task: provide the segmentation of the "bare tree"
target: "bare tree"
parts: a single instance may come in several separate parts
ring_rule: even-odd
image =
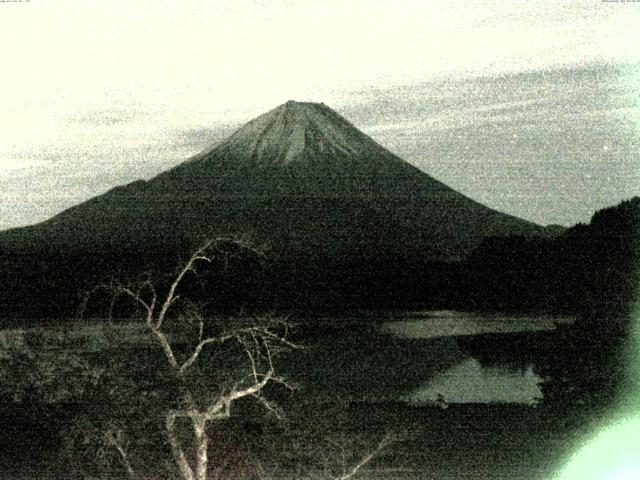
[[[275,355],[283,349],[298,347],[288,339],[289,323],[283,318],[263,318],[254,316],[211,329],[209,317],[195,304],[181,297],[180,289],[188,275],[197,275],[197,265],[229,260],[223,246],[233,245],[252,255],[260,255],[259,251],[233,240],[218,238],[204,242],[177,271],[163,289],[147,278],[134,286],[118,282],[100,286],[111,291],[111,311],[119,298],[123,297],[131,301],[142,312],[141,321],[155,343],[162,351],[171,376],[166,383],[178,384],[178,397],[173,407],[164,412],[164,430],[176,466],[182,480],[206,480],[209,467],[209,424],[231,417],[233,403],[245,398],[253,398],[274,414],[279,415],[275,406],[262,394],[267,384],[276,383],[292,388],[276,373],[273,361]],[[194,387],[193,376],[198,374],[198,365],[208,350],[220,350],[226,348],[233,348],[244,356],[233,359],[236,365],[232,379],[224,382],[213,391],[203,392]],[[129,477],[138,478],[127,454],[122,434],[112,432],[107,436],[109,444],[115,449]],[[179,429],[186,427],[191,433],[191,448],[185,444]],[[167,327],[170,317],[173,324],[177,324],[182,334],[172,334]],[[185,339],[184,331],[191,332]]]
[[[367,446],[361,449],[362,453],[354,460],[348,460],[348,456],[353,455],[353,448],[346,450],[344,445],[339,442],[332,442],[341,452],[337,455],[334,454],[333,458],[324,458],[325,468],[329,465],[328,472],[328,476],[330,480],[349,480],[356,477],[364,467],[385,450],[391,444],[402,440],[402,438],[387,434],[381,439],[375,447]],[[337,468],[340,473],[330,473]],[[331,463],[334,464],[332,469]]]

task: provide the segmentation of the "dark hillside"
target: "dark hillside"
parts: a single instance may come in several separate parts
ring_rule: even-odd
[[[501,310],[540,310],[579,314],[586,318],[614,317],[620,312],[624,318],[640,286],[640,196],[594,213],[589,225],[579,224],[566,230],[563,234],[555,239],[529,239],[518,236],[485,239],[471,256],[467,266],[474,277],[476,287],[471,293],[474,305],[479,308]],[[611,324],[612,329],[627,328],[620,325]]]

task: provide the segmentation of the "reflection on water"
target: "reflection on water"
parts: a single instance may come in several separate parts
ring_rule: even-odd
[[[502,403],[537,404],[543,397],[541,388],[542,378],[535,373],[533,364],[523,356],[516,356],[507,362],[496,365],[486,365],[475,358],[467,357],[458,361],[452,366],[437,373],[411,393],[402,397],[406,401],[417,404],[444,401],[448,403]],[[427,311],[407,314],[397,321],[387,322],[381,326],[380,331],[393,337],[415,341],[433,342],[441,338],[458,343],[462,342],[462,337],[481,335],[490,342],[490,346],[499,351],[503,335],[554,330],[560,324],[571,324],[576,320],[572,317],[562,317],[546,315],[534,316],[499,314],[488,315],[451,311]]]
[[[506,403],[535,404],[542,399],[542,392],[540,386],[542,379],[533,370],[533,366],[529,365],[524,369],[517,369],[502,365],[487,367],[480,364],[476,359],[468,358],[459,364],[437,375],[431,380],[411,394],[405,397],[404,400],[416,404],[433,402],[443,400],[448,403]]]
[[[385,323],[382,327],[383,332],[406,338],[421,339],[450,336],[457,336],[522,332],[530,331],[553,330],[560,323],[571,323],[575,320],[571,317],[541,316],[535,316],[483,315],[470,313],[450,311],[442,311],[438,312],[413,313],[409,318],[398,321]]]

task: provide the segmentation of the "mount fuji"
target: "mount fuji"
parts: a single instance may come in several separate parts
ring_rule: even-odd
[[[326,105],[290,101],[250,121],[226,140],[151,179],[121,186],[69,209],[37,225],[0,232],[0,307],[14,316],[67,316],[80,291],[113,276],[138,275],[142,272],[166,272],[206,237],[234,235],[248,237],[251,243],[269,246],[267,274],[239,269],[235,280],[220,281],[229,287],[215,298],[240,297],[240,302],[256,303],[258,297],[286,305],[295,296],[298,304],[307,304],[314,295],[316,306],[369,304],[387,299],[446,298],[459,290],[465,267],[458,267],[485,237],[513,235],[552,236],[553,232],[530,222],[490,209],[459,193],[390,152]],[[455,269],[449,276],[445,264]]]
[[[547,235],[545,228],[486,207],[455,191],[393,154],[324,104],[289,101],[249,122],[220,144],[147,181],[138,181],[114,189],[66,211],[38,225],[7,231],[0,235],[0,242],[78,246],[97,248],[112,246],[120,248],[168,245],[206,234],[247,233],[257,240],[291,249],[349,253],[352,249],[427,249],[433,258],[445,260],[464,258],[485,236],[517,235]]]

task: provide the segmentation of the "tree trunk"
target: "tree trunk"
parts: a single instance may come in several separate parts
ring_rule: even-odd
[[[175,431],[175,423],[176,417],[171,413],[169,413],[166,418],[166,427],[167,435],[171,448],[173,456],[179,469],[182,480],[195,480],[192,468],[189,465],[182,448],[178,437]]]
[[[208,443],[208,437],[205,432],[206,420],[201,417],[193,417],[193,423],[195,435],[196,447],[196,480],[206,480],[208,467],[208,455],[207,451]]]

